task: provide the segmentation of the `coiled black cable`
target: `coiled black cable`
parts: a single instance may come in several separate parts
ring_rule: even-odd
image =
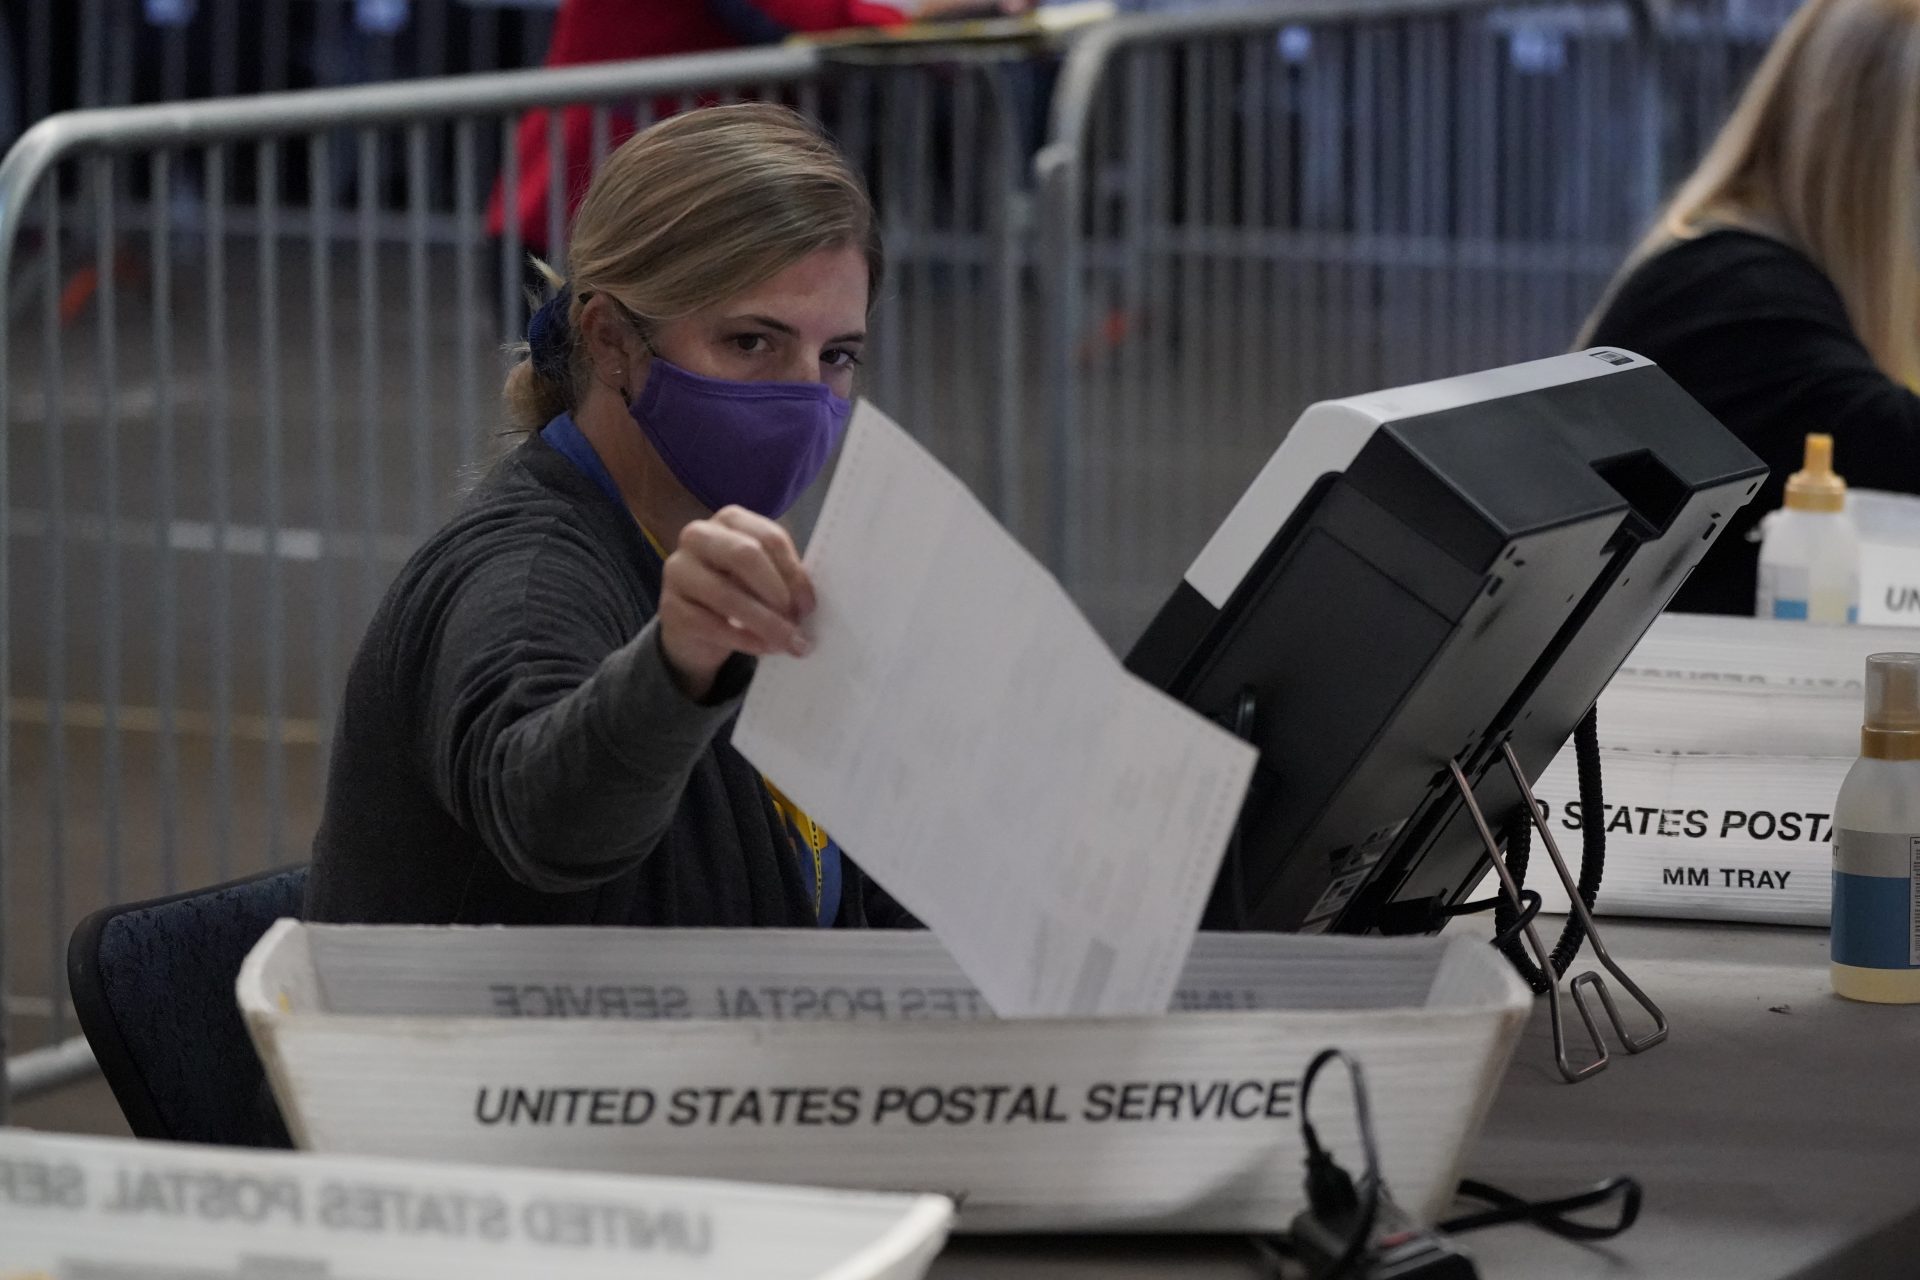
[[[1582,857],[1577,887],[1582,902],[1591,910],[1595,902],[1604,871],[1606,826],[1596,712],[1591,708],[1576,726],[1574,737],[1581,815]],[[1495,908],[1496,944],[1536,994],[1545,993],[1552,982],[1565,973],[1585,941],[1586,931],[1579,914],[1571,912],[1549,959],[1554,974],[1549,978],[1526,952],[1518,910],[1503,892]],[[1534,828],[1523,808],[1505,826],[1506,863],[1516,885],[1524,884]]]

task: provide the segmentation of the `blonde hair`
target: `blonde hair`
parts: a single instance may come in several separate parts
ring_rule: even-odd
[[[1584,329],[1580,344],[1584,347],[1623,279],[1671,244],[1722,228],[1739,228],[1776,238],[1804,252],[1833,282],[1861,339],[1884,373],[1910,385],[1920,385],[1920,0],[1807,0],[1779,34],[1711,147],[1626,263]]]
[[[586,376],[584,344],[574,340],[584,300],[596,293],[611,296],[646,332],[755,286],[818,250],[849,246],[863,250],[869,270],[869,300],[878,296],[884,266],[876,223],[864,186],[837,148],[810,121],[782,106],[749,103],[692,110],[652,126],[616,149],[595,176],[575,219],[568,251],[564,321],[550,339],[565,362],[565,377],[558,376],[558,360],[534,361],[523,343],[503,390],[511,428],[530,433],[578,404]],[[535,264],[558,291],[564,282],[554,270],[536,259]]]

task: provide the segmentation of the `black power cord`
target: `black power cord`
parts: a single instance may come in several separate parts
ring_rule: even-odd
[[[1300,1138],[1308,1150],[1308,1210],[1295,1220],[1291,1236],[1253,1236],[1254,1250],[1275,1274],[1283,1273],[1285,1261],[1307,1261],[1297,1241],[1308,1218],[1317,1225],[1314,1244],[1331,1250],[1322,1238],[1335,1226],[1347,1226],[1332,1261],[1312,1271],[1316,1280],[1335,1280],[1340,1276],[1358,1276],[1357,1263],[1373,1239],[1373,1229],[1380,1216],[1380,1149],[1373,1135],[1373,1105],[1367,1101],[1367,1082],[1353,1058],[1341,1050],[1328,1049],[1315,1054],[1300,1082]],[[1367,1169],[1358,1184],[1322,1144],[1308,1109],[1320,1071],[1337,1058],[1354,1084],[1354,1118],[1359,1126],[1359,1149],[1367,1159]]]
[[[1576,890],[1590,911],[1596,901],[1605,863],[1605,817],[1596,712],[1591,708],[1575,728],[1574,739],[1581,809],[1582,859]],[[1550,978],[1528,955],[1521,936],[1528,918],[1524,914],[1524,901],[1529,891],[1523,891],[1523,910],[1518,912],[1502,893],[1494,902],[1496,945],[1537,995],[1545,993],[1550,985],[1566,972],[1585,941],[1586,931],[1578,913],[1571,913],[1549,958],[1553,974]],[[1516,885],[1524,884],[1534,828],[1524,808],[1505,825],[1506,863]]]
[[[1479,1200],[1494,1206],[1490,1209],[1451,1218],[1438,1223],[1440,1231],[1455,1234],[1518,1222],[1530,1223],[1564,1239],[1586,1242],[1608,1240],[1624,1232],[1636,1223],[1644,1193],[1639,1182],[1631,1176],[1618,1176],[1602,1182],[1587,1190],[1557,1199],[1529,1201],[1486,1183],[1471,1179],[1462,1180],[1458,1194],[1463,1198]],[[1616,1199],[1621,1202],[1618,1221],[1595,1225],[1566,1218],[1565,1214],[1598,1206]]]
[[[1496,948],[1501,948],[1520,937],[1527,925],[1531,924],[1542,909],[1542,897],[1538,892],[1528,889],[1520,889],[1521,909],[1513,921],[1494,935],[1492,942]],[[1458,905],[1442,911],[1443,916],[1449,918],[1493,910],[1505,904],[1507,900],[1504,894]]]
[[[1367,1280],[1371,1277],[1431,1277],[1435,1280],[1465,1280],[1477,1274],[1471,1262],[1442,1237],[1513,1223],[1529,1223],[1562,1238],[1582,1242],[1606,1241],[1623,1233],[1637,1222],[1643,1195],[1641,1184],[1631,1176],[1614,1177],[1568,1197],[1531,1201],[1483,1182],[1467,1178],[1458,1185],[1457,1197],[1484,1202],[1492,1207],[1445,1220],[1425,1231],[1398,1209],[1386,1191],[1363,1070],[1355,1059],[1336,1047],[1315,1054],[1302,1078],[1299,1091],[1301,1131],[1305,1150],[1307,1210],[1297,1217],[1289,1234],[1251,1236],[1253,1248],[1275,1277],[1305,1267],[1314,1280]],[[1324,1147],[1310,1119],[1311,1090],[1322,1069],[1337,1060],[1348,1069],[1365,1170],[1358,1184]],[[1613,1202],[1620,1203],[1618,1220],[1599,1223],[1576,1221],[1567,1215]]]
[[[1323,1275],[1328,1280],[1349,1274],[1371,1240],[1380,1205],[1382,1185],[1378,1153],[1364,1077],[1357,1061],[1337,1047],[1321,1050],[1310,1062],[1300,1085],[1300,1108],[1302,1137],[1307,1149],[1306,1193],[1311,1210],[1318,1218],[1337,1221],[1349,1218],[1353,1222],[1343,1250]],[[1310,1120],[1309,1103],[1313,1085],[1321,1069],[1336,1059],[1346,1067],[1351,1084],[1358,1127],[1366,1165],[1360,1188],[1323,1147]]]

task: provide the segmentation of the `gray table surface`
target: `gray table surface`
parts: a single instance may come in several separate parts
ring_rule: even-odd
[[[1635,1057],[1616,1052],[1611,1067],[1580,1085],[1563,1085],[1553,1068],[1545,1002],[1537,1007],[1465,1173],[1530,1197],[1570,1192],[1617,1173],[1634,1173],[1647,1191],[1640,1221],[1627,1235],[1600,1247],[1568,1243],[1526,1226],[1503,1227],[1461,1238],[1487,1277],[1677,1277],[1686,1280],[1920,1277],[1920,1007],[1881,1007],[1842,1001],[1828,990],[1825,930],[1602,921],[1611,954],[1667,1012],[1673,1026],[1669,1041]],[[1251,1277],[1259,1274],[1244,1243],[1211,1237],[959,1238],[932,1270],[936,1280],[1095,1277]],[[1578,1060],[1580,1032],[1577,1021],[1568,1030]]]

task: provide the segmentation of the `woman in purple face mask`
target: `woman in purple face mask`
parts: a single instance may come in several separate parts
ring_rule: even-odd
[[[619,148],[595,178],[573,228],[568,270],[530,325],[527,353],[509,376],[504,397],[522,440],[475,488],[457,516],[408,561],[379,608],[349,674],[308,890],[307,918],[326,921],[791,926],[913,923],[728,743],[728,729],[760,654],[804,652],[814,587],[779,517],[818,476],[845,426],[866,324],[884,265],[865,189],[832,144],[795,113],[752,103],[692,112],[656,125]]]

